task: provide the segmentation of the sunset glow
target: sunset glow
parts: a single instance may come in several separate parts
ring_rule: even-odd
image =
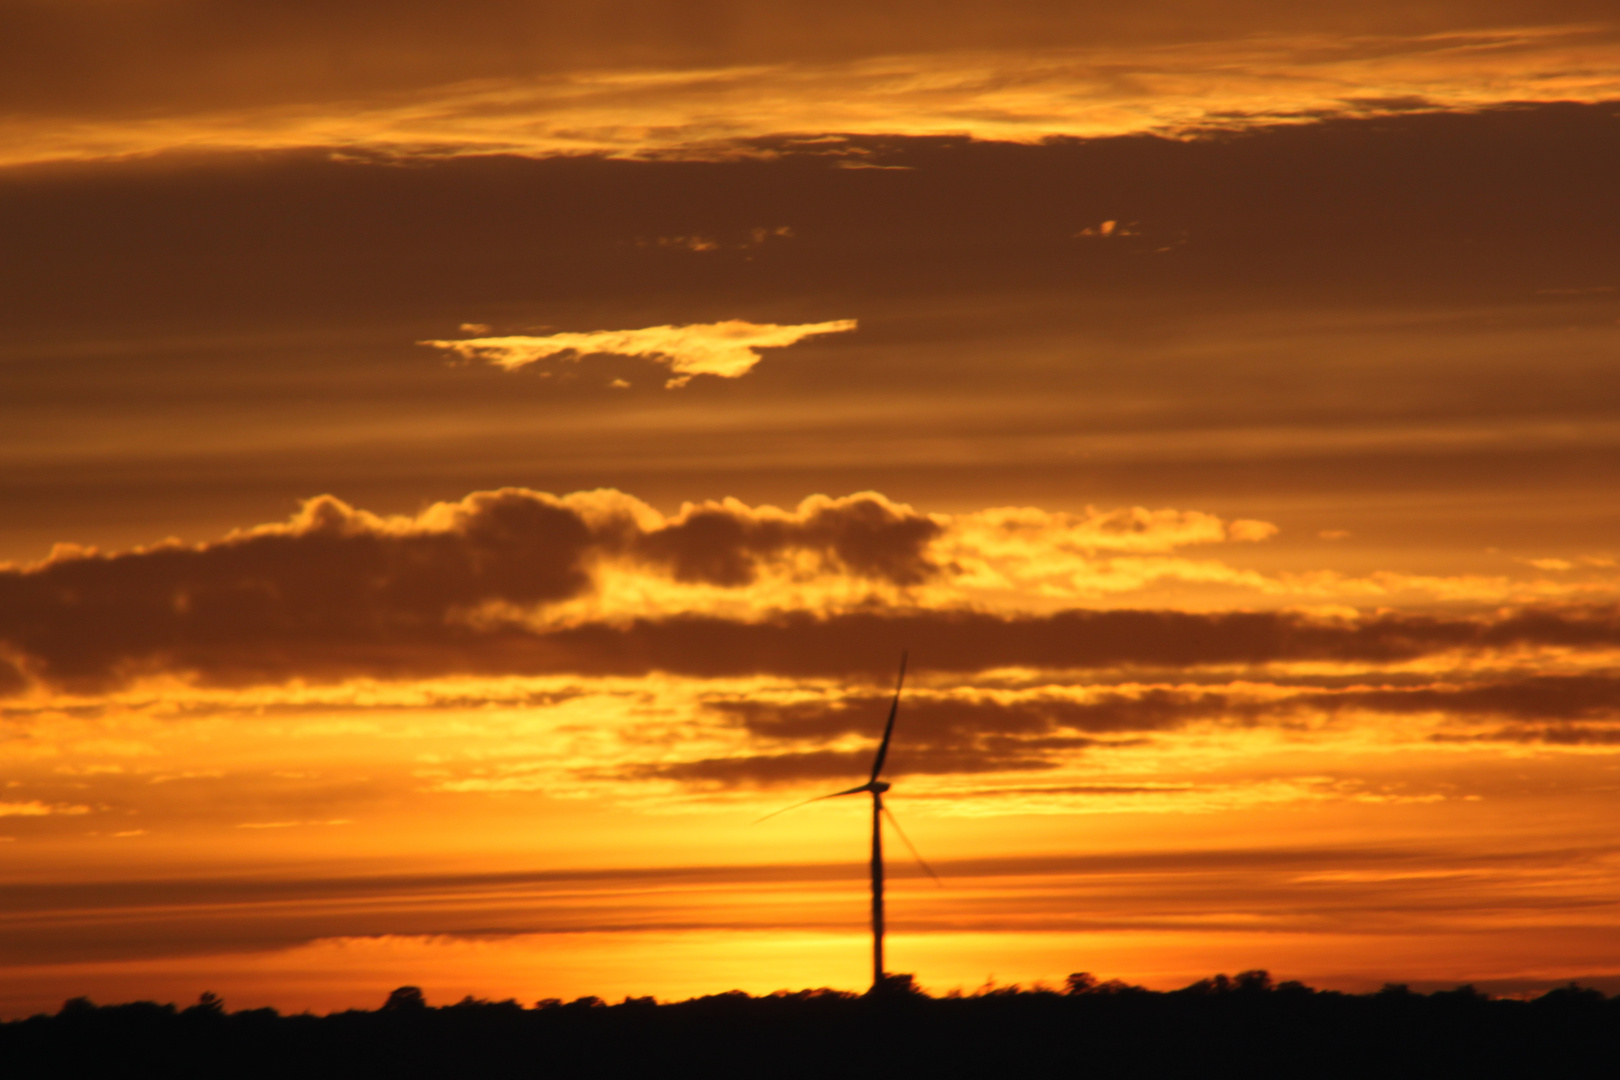
[[[0,1016],[53,1010],[66,998],[188,1000],[209,989],[237,1008],[370,1009],[402,983],[441,1001],[863,987],[869,976],[863,800],[774,809],[865,781],[903,649],[911,663],[888,766],[893,809],[943,885],[890,846],[889,965],[936,993],[1093,974],[1163,988],[1242,968],[1357,991],[1395,982],[1528,994],[1570,980],[1620,991],[1620,982],[1620,410],[1620,21],[1602,4],[1250,5],[945,4],[627,3],[338,4],[296,16],[233,0],[0,6],[0,236]]]

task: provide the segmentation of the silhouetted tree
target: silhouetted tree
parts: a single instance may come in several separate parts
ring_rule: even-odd
[[[1592,1062],[1620,1058],[1620,999],[1571,984],[1529,1001],[1494,998],[1471,986],[1425,994],[1397,984],[1370,995],[1315,990],[1294,982],[1275,986],[1264,971],[1201,979],[1180,991],[1160,992],[1075,972],[1062,995],[1046,987],[993,986],[971,996],[929,997],[909,975],[890,976],[878,997],[831,990],[783,991],[758,998],[737,990],[673,1003],[630,997],[613,1006],[589,995],[567,1003],[547,998],[532,1008],[469,996],[452,1006],[429,1008],[419,987],[399,987],[378,1010],[284,1017],[269,1009],[229,1013],[211,992],[183,1011],[150,1001],[99,1007],[85,998],[69,999],[58,1013],[0,1024],[0,1078],[139,1076],[244,1080],[466,1077],[471,1078],[682,1075],[819,1080],[861,1062],[874,1075],[1168,1077],[1207,1075],[1414,1078],[1469,1075],[1578,1075]]]
[[[427,1005],[422,991],[419,987],[407,985],[398,988],[391,992],[382,1007],[383,1011],[406,1011],[427,1009]]]
[[[1069,975],[1066,980],[1065,991],[1070,996],[1091,992],[1098,986],[1098,979],[1089,972],[1076,972]]]
[[[1234,989],[1241,992],[1264,992],[1269,991],[1274,987],[1268,971],[1256,969],[1241,972],[1234,978]]]
[[[198,1002],[184,1010],[184,1014],[189,1016],[207,1018],[223,1017],[225,1013],[223,1000],[210,991],[204,991],[199,997]]]
[[[889,998],[903,998],[924,996],[922,991],[915,983],[915,978],[913,974],[885,973],[882,980],[871,988],[869,995],[874,997]]]

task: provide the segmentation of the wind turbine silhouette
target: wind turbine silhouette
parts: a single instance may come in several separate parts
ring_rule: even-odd
[[[885,984],[884,949],[885,920],[884,903],[884,870],[881,822],[885,815],[918,864],[937,884],[942,885],[938,876],[920,855],[891,812],[885,807],[882,797],[893,786],[880,778],[894,730],[906,669],[907,655],[903,651],[895,693],[868,781],[860,786],[821,796],[778,810],[759,819],[755,823],[818,801],[870,792],[872,799],[871,856],[870,861],[871,887],[871,918],[873,941],[873,994],[879,993]]]

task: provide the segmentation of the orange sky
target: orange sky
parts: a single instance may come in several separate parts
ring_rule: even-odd
[[[1094,973],[1162,987],[1245,967],[1349,989],[1396,981],[1526,991],[1577,978],[1620,989],[1620,758],[1620,388],[1619,25],[1605,3],[1286,5],[883,3],[243,3],[215,0],[0,3],[0,868],[0,1016],[54,1008],[64,998],[189,1000],[211,988],[233,1007],[370,1008],[403,982],[445,998],[659,995],[865,982],[864,811],[827,803],[752,825],[762,813],[864,777],[901,649],[913,662],[892,756],[893,807],[945,886],[921,878],[893,845],[890,964],[935,991]]]

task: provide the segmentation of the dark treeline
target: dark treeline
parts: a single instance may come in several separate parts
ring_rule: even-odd
[[[0,1074],[10,1077],[161,1075],[167,1077],[647,1077],[669,1075],[776,1077],[885,1076],[1352,1076],[1571,1075],[1620,1051],[1620,998],[1571,984],[1532,1000],[1496,999],[1467,986],[1426,994],[1393,985],[1370,995],[1317,991],[1298,983],[1275,984],[1258,970],[1165,993],[1074,975],[1065,990],[1004,988],[934,999],[912,989],[909,976],[895,976],[882,995],[813,990],[755,997],[737,991],[668,1004],[641,997],[610,1005],[595,998],[522,1004],[471,999],[435,1009],[412,986],[399,989],[378,1010],[284,1016],[271,1009],[230,1012],[211,994],[186,1009],[146,1002],[100,1007],[79,997],[58,1012],[0,1025]]]

